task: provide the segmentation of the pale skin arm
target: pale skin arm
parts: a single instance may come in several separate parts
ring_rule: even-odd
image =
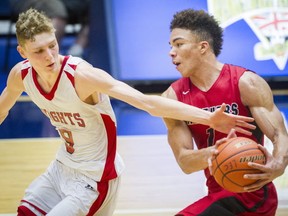
[[[19,67],[19,65],[16,65],[11,71],[9,74],[7,81],[7,85],[2,92],[0,98],[0,124],[4,121],[8,114],[10,109],[13,107],[17,100],[21,95],[24,90],[24,88]]]
[[[253,117],[254,117],[256,122],[265,135],[273,142],[274,146],[273,155],[269,154],[266,148],[259,146],[266,154],[267,161],[266,165],[260,165],[251,163],[251,166],[261,170],[265,173],[262,174],[254,174],[246,175],[247,178],[256,179],[261,179],[258,182],[246,188],[249,191],[253,191],[262,187],[284,173],[286,167],[288,163],[288,137],[281,114],[273,102],[273,96],[271,90],[266,82],[260,77],[251,72],[247,72],[241,77],[239,87],[240,89],[242,102],[249,107]],[[222,143],[225,139],[218,141],[214,146],[199,150],[194,150],[194,145],[192,142],[192,137],[188,128],[183,122],[165,118],[164,120],[168,130],[168,140],[177,161],[182,170],[186,173],[190,173],[207,168],[210,159],[217,153],[216,146]],[[176,99],[176,95],[173,91],[168,89],[164,95],[169,98]],[[227,138],[234,136],[233,131]]]
[[[236,130],[247,134],[251,134],[251,132],[240,127],[243,127],[249,129],[254,129],[254,126],[248,123],[254,120],[250,118],[232,115],[224,113],[224,109],[216,115],[198,108],[190,106],[180,102],[155,95],[146,95],[131,87],[123,82],[116,80],[104,71],[93,67],[89,63],[84,62],[77,66],[77,72],[75,76],[75,81],[76,91],[82,100],[89,97],[89,96],[98,92],[104,93],[112,97],[123,101],[135,107],[147,112],[153,116],[170,118],[195,122],[209,126],[224,133],[228,133],[231,128],[235,128]],[[222,122],[218,122],[220,118]]]
[[[265,148],[260,145],[259,146],[266,156],[266,165],[260,165],[253,163],[249,163],[253,167],[259,169],[264,173],[262,174],[248,174],[243,177],[253,179],[261,179],[257,183],[245,188],[248,191],[252,191],[256,190],[260,188],[266,184],[272,181],[279,176],[283,174],[288,163],[288,136],[287,131],[285,127],[283,118],[280,112],[276,106],[273,100],[273,96],[270,88],[266,82],[262,78],[251,72],[247,72],[241,77],[239,85],[240,89],[241,97],[243,103],[249,107],[253,117],[261,130],[273,143],[273,151],[272,156]]]

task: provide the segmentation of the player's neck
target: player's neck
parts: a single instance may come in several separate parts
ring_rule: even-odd
[[[58,72],[48,73],[37,73],[37,80],[39,84],[44,91],[48,93],[49,92],[50,92],[53,87],[54,86],[57,79],[59,75],[60,71],[60,69],[59,68]]]
[[[215,62],[214,64],[206,64],[196,74],[190,77],[192,83],[201,90],[204,91],[208,91],[213,85],[218,78],[222,70],[224,64],[223,64],[219,62]]]

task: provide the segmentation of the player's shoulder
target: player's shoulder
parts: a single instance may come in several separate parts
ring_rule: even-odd
[[[12,76],[21,76],[23,67],[23,63],[24,64],[26,63],[25,59],[24,61],[21,61],[15,64],[10,71],[9,74],[10,78]]]
[[[270,87],[266,81],[260,76],[252,72],[248,71],[244,73],[239,82],[239,88],[243,104],[250,106],[257,104],[258,107],[263,101],[268,101],[273,98],[272,97],[272,91]]]
[[[174,90],[176,92],[182,92],[183,89],[189,89],[190,87],[190,82],[191,82],[189,77],[181,77],[181,78],[175,81],[171,84],[171,86]]]
[[[100,83],[101,82],[106,82],[107,75],[106,77],[107,72],[99,68],[95,67],[94,67],[88,62],[84,60],[85,61],[80,62],[75,69],[74,77],[75,81],[75,83],[80,83],[81,88],[85,86],[87,87],[93,83],[93,85],[96,85]]]
[[[25,63],[25,61],[22,61],[14,65],[10,71],[8,77],[7,82],[7,86],[13,86],[13,89],[17,89],[16,88],[22,91],[24,91],[24,88],[22,78],[23,77],[22,72],[23,63]]]
[[[167,89],[160,95],[167,98],[178,100],[177,99],[177,97],[175,92],[173,88],[171,87],[173,86],[169,86],[168,89]]]
[[[251,87],[256,87],[260,85],[266,84],[266,81],[260,76],[254,72],[249,70],[246,70],[243,74],[240,79],[239,84],[248,88]]]
[[[87,76],[85,75],[90,75],[94,76],[98,74],[105,73],[105,71],[99,68],[95,67],[91,64],[85,60],[83,58],[82,60],[78,62],[77,66],[75,68],[75,74],[82,76],[81,75]]]
[[[67,65],[69,65],[69,67],[74,67],[75,71],[79,72],[83,72],[91,70],[92,67],[93,69],[93,66],[88,62],[84,59],[79,57],[70,56],[66,57],[68,58],[66,64]]]

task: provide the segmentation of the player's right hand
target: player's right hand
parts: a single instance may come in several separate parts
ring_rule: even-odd
[[[216,142],[214,146],[214,150],[212,152],[211,157],[208,158],[208,166],[210,174],[211,175],[213,175],[212,166],[212,161],[218,154],[219,153],[217,149],[218,149],[218,146],[224,143],[229,139],[237,137],[236,132],[235,134],[235,129],[231,129],[227,136],[227,137],[221,139],[216,141]]]

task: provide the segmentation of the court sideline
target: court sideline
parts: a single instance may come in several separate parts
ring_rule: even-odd
[[[114,216],[171,216],[179,210],[189,204],[198,199],[205,194],[205,189],[202,172],[195,173],[191,175],[185,175],[178,167],[168,144],[165,135],[155,135],[151,136],[118,136],[119,142],[118,149],[124,160],[126,165],[126,169],[123,175],[118,204]],[[59,144],[59,138],[41,138],[37,139],[4,139],[0,140],[0,171],[1,175],[0,182],[0,216],[14,216],[17,205],[23,194],[24,190],[29,183],[45,169],[54,156]],[[281,216],[288,215],[288,199],[279,200],[279,211],[277,216]]]

